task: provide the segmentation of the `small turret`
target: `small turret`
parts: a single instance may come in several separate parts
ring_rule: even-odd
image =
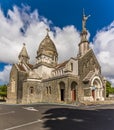
[[[25,43],[23,43],[23,47],[18,57],[19,61],[19,63],[29,63],[29,59],[30,59],[27,52],[25,45]]]

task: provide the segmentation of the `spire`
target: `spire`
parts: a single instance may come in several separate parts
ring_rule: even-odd
[[[24,43],[23,42],[23,47],[18,57],[19,58],[19,62],[23,62],[24,61],[26,63],[28,63],[30,58],[29,57],[25,46],[27,45]]]

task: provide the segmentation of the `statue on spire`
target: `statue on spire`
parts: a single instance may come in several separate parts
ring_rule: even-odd
[[[83,12],[82,25],[82,30],[86,30],[86,23],[87,19],[91,16],[90,15],[86,16],[83,8]]]

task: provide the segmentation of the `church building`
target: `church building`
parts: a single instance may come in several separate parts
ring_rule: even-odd
[[[10,74],[10,79],[9,84],[7,90],[7,102],[10,103],[16,104],[20,104],[41,103],[39,102],[46,103],[58,103],[73,104],[83,102],[90,102],[101,101],[105,100],[105,91],[106,93],[105,86],[105,82],[103,77],[101,73],[101,67],[93,51],[90,47],[89,42],[87,39],[87,35],[86,22],[89,16],[85,16],[85,14],[83,14],[82,25],[82,31],[80,35],[81,39],[80,43],[79,44],[79,51],[77,52],[77,56],[74,57],[67,60],[62,63],[58,63],[58,53],[56,47],[54,43],[51,39],[48,32],[47,33],[47,34],[40,44],[38,49],[37,52],[36,59],[36,63],[33,65],[28,62],[30,58],[27,51],[25,44],[23,44],[23,47],[18,57],[18,63],[14,64],[13,65]],[[75,52],[75,47],[74,50]]]

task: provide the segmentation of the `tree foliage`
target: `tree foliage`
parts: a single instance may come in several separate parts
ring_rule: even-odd
[[[5,85],[1,85],[0,88],[0,98],[1,96],[4,101],[6,96],[7,98],[7,86]]]
[[[110,96],[108,95],[110,94],[114,94],[114,87],[112,87],[110,82],[108,80],[106,83],[106,97]]]

